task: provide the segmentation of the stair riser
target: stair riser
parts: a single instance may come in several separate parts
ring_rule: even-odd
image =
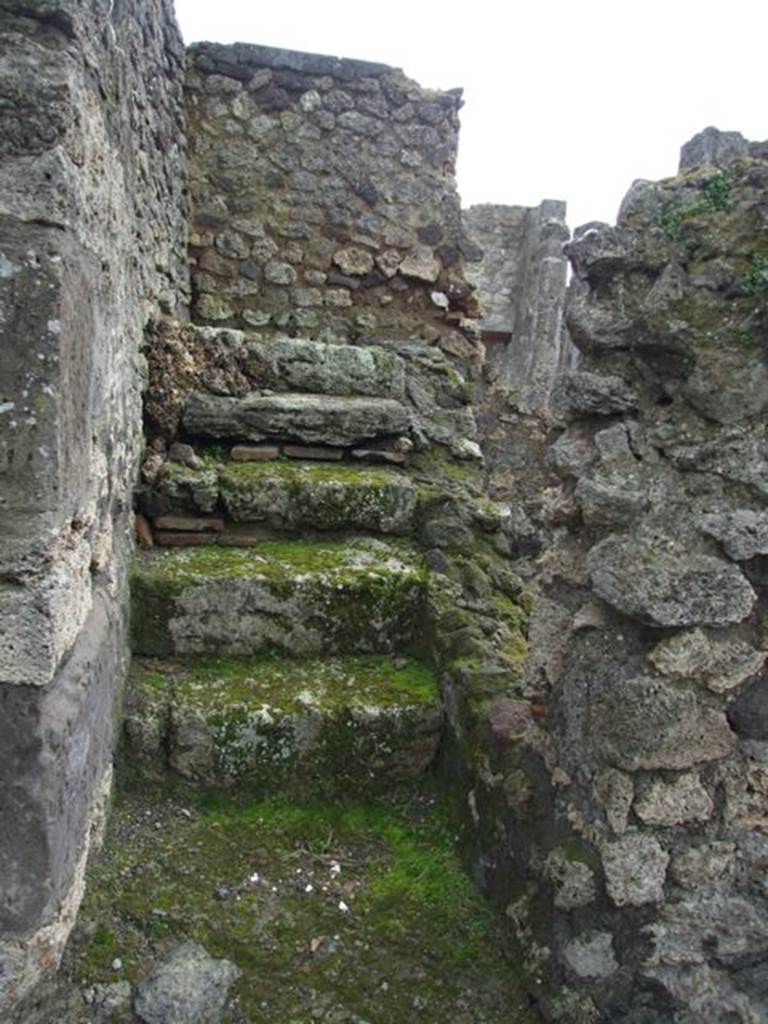
[[[364,530],[386,534],[408,534],[413,528],[417,499],[416,490],[408,483],[394,483],[383,486],[347,486],[335,482],[321,483],[298,482],[286,484],[281,481],[267,479],[252,485],[231,479],[224,475],[221,485],[222,500],[227,513],[235,522],[261,522],[276,530],[311,528],[319,530]]]
[[[418,638],[425,608],[425,588],[420,573],[385,573],[295,577],[276,582],[249,578],[186,583],[160,581],[135,573],[132,586],[132,649],[136,654],[157,655],[216,653],[243,657],[273,648],[295,656],[328,653],[381,652],[409,649]]]
[[[291,793],[329,797],[382,792],[395,784],[418,779],[434,762],[441,740],[442,714],[438,706],[417,706],[375,710],[349,709],[328,713],[315,708],[296,713],[282,713],[273,708],[255,709],[241,705],[225,706],[206,712],[170,699],[169,707],[134,709],[125,719],[130,760],[150,777],[169,771],[202,786],[245,786],[258,793]]]
[[[174,515],[209,515],[217,508],[223,508],[226,517],[234,522],[262,524],[275,531],[315,530],[320,531],[340,531],[360,530],[387,535],[405,535],[413,531],[417,504],[417,490],[407,478],[399,478],[386,472],[336,473],[336,478],[320,479],[317,474],[300,472],[291,467],[267,468],[241,465],[195,471],[177,466],[168,467],[143,497],[142,506],[151,517]]]

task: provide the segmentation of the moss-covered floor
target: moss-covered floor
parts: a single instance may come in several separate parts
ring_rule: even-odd
[[[455,831],[450,810],[428,785],[416,791],[410,789],[386,804],[300,804],[271,799],[253,802],[206,795],[181,787],[151,790],[124,782],[115,805],[105,850],[91,863],[87,895],[63,966],[64,973],[81,987],[140,978],[156,958],[182,938],[195,938],[213,954],[233,960],[243,971],[227,1023],[260,1022],[279,1024],[410,1024],[413,1020],[434,1024],[531,1024],[536,1018],[523,995],[514,962],[502,957],[503,934],[491,911],[461,869],[455,853]]]

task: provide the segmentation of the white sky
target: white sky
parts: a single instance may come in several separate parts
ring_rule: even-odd
[[[764,0],[575,0],[466,0],[461,4],[447,0],[386,0],[382,4],[352,0],[287,0],[265,4],[244,0],[176,0],[177,14],[186,43],[204,39],[225,42],[242,41],[383,62],[399,67],[425,87],[465,87],[457,181],[465,205],[481,202],[534,205],[544,198],[567,199],[571,228],[590,220],[614,220],[621,197],[635,178],[661,178],[675,173],[680,145],[709,123],[754,139],[768,139],[768,3]]]

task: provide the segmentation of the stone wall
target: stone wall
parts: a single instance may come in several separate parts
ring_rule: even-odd
[[[693,1024],[697,1022],[762,1021],[768,1012],[765,967],[768,950],[765,682],[766,639],[765,556],[768,551],[766,479],[768,280],[764,230],[768,208],[768,167],[764,148],[743,143],[734,151],[708,132],[684,148],[684,173],[665,182],[635,182],[622,205],[617,226],[589,225],[567,248],[576,276],[567,307],[568,326],[582,354],[581,368],[564,379],[558,401],[570,421],[550,451],[561,484],[552,517],[552,541],[536,563],[535,602],[529,630],[528,707],[489,721],[496,744],[475,792],[479,816],[493,821],[480,848],[488,882],[526,942],[529,968],[552,986],[541,1002],[559,1024],[593,1021]],[[690,153],[701,152],[719,163],[691,167]]]
[[[114,4],[102,0],[4,0],[0,14],[0,456],[0,602],[1,806],[0,1012],[57,961],[80,899],[83,864],[108,790],[115,709],[123,673],[127,554],[129,550],[131,494],[141,438],[140,345],[146,320],[161,310],[182,312],[188,300],[182,168],[181,76],[183,52],[170,5],[163,0]]]
[[[476,287],[481,311],[481,327],[486,345],[485,379],[505,389],[513,403],[522,413],[533,412],[546,408],[556,375],[573,360],[574,351],[563,324],[562,314],[565,298],[567,261],[561,248],[571,235],[565,223],[566,207],[564,201],[546,200],[534,208],[485,204],[473,206],[462,213],[467,239],[477,247],[466,267],[468,280]]]
[[[463,274],[463,245],[459,203],[454,177],[461,90],[440,93],[422,89],[399,71],[386,66],[247,45],[198,44],[190,48],[187,99],[190,135],[191,244],[195,317],[201,322],[338,342],[375,343],[383,339],[424,339],[465,360],[475,359],[478,349],[472,321],[476,308]]]

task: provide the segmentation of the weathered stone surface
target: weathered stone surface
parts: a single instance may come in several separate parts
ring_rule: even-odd
[[[441,265],[431,250],[424,248],[420,248],[405,257],[400,263],[399,270],[404,276],[431,283],[437,281]]]
[[[714,807],[713,799],[702,785],[696,773],[683,775],[670,784],[660,780],[655,781],[635,800],[634,811],[643,822],[650,825],[671,826],[706,821],[711,817]]]
[[[350,345],[325,344],[308,340],[291,338],[260,339],[245,335],[243,345],[242,367],[249,379],[260,387],[281,391],[303,391],[321,394],[349,396],[370,396],[403,400],[405,386],[405,364],[399,356],[383,348],[361,347]]]
[[[530,875],[559,843],[563,824],[603,852],[607,892],[617,909],[599,923],[576,909],[553,930],[538,926],[555,912],[556,891],[544,890],[524,925],[569,969],[564,952],[585,925],[611,929],[622,968],[599,980],[581,977],[578,991],[593,994],[600,1021],[762,1022],[768,1005],[764,906],[767,806],[764,563],[768,548],[768,519],[763,510],[768,489],[768,372],[763,348],[766,280],[760,226],[768,215],[768,145],[710,131],[687,147],[683,174],[657,183],[636,182],[620,207],[619,226],[586,225],[567,248],[574,270],[565,319],[583,357],[576,380],[621,379],[633,399],[606,403],[611,427],[599,430],[600,399],[561,403],[566,421],[550,462],[580,514],[560,517],[555,552],[571,548],[574,568],[587,561],[587,580],[549,550],[534,572],[550,633],[531,630],[535,646],[558,650],[558,659],[533,655],[526,682],[547,693],[546,738],[549,743],[555,832],[545,841],[533,821],[515,825],[537,851]],[[573,615],[600,597],[602,617]]]
[[[556,849],[548,856],[545,867],[545,874],[555,887],[554,906],[562,910],[569,910],[589,905],[596,897],[596,886],[594,873],[588,865],[568,857],[567,851]]]
[[[650,502],[648,492],[638,474],[636,478],[615,471],[581,477],[573,494],[581,509],[584,522],[589,525],[598,526],[625,526],[634,523],[648,507]]]
[[[46,973],[57,967],[82,896],[83,878],[88,851],[102,821],[111,778],[112,728],[123,666],[122,633],[115,628],[116,610],[99,595],[70,656],[51,686],[45,688],[7,687],[0,689],[0,739],[4,752],[0,806],[0,819],[14,824],[0,850],[0,867],[4,896],[0,913],[0,1005],[13,1004]]]
[[[614,951],[612,934],[605,932],[593,931],[583,933],[569,943],[563,951],[563,957],[566,964],[580,979],[603,979],[614,973],[619,967]]]
[[[201,469],[193,469],[176,463],[166,462],[161,464],[151,484],[145,487],[142,493],[142,506],[147,515],[155,518],[163,515],[210,514],[216,510],[219,499],[219,483],[217,466],[207,461]]]
[[[758,1004],[753,1003],[746,993],[737,989],[726,971],[710,965],[683,963],[669,966],[646,967],[644,973],[651,978],[673,997],[677,1017],[681,1024],[699,1024],[702,1020],[712,1024],[727,1024],[733,1020],[760,1021],[762,993],[758,994]]]
[[[704,165],[725,166],[735,157],[749,154],[750,144],[738,131],[722,131],[710,125],[694,136],[681,147],[679,166],[680,171],[695,169]]]
[[[754,903],[742,897],[729,895],[710,889],[687,897],[681,901],[667,904],[661,911],[659,923],[650,926],[648,930],[654,940],[653,962],[663,964],[686,964],[705,963],[714,957],[722,966],[743,962],[749,957],[763,956],[768,942],[768,922]]]
[[[0,578],[0,694],[3,756],[0,855],[3,897],[0,913],[0,1018],[7,1019],[8,1006],[56,966],[79,905],[91,824],[110,762],[116,698],[124,674],[123,641],[126,563],[131,544],[131,492],[140,445],[141,404],[138,368],[143,326],[150,317],[185,307],[188,298],[181,114],[182,45],[169,2],[129,0],[113,11],[69,0],[62,3],[5,3],[0,18],[0,126]]]
[[[592,416],[611,415],[632,410],[637,407],[637,397],[623,379],[615,376],[598,374],[585,371],[573,371],[561,376],[553,402],[576,416]]]
[[[608,894],[616,906],[636,906],[663,901],[666,872],[670,857],[654,837],[634,833],[628,834],[605,845],[602,850],[602,856]]]
[[[735,762],[727,766],[723,772],[725,791],[725,819],[728,824],[741,829],[753,829],[768,835],[768,766],[751,762]]]
[[[333,257],[333,263],[341,269],[344,275],[364,275],[373,269],[374,259],[370,252],[356,247],[349,247],[337,251]]]
[[[154,967],[148,976],[140,982],[134,1002],[135,1011],[144,1024],[219,1024],[231,988],[241,973],[235,965],[226,960],[212,958],[200,944],[186,941],[174,949]]]
[[[377,437],[406,434],[410,428],[407,410],[395,400],[314,395],[251,395],[241,399],[197,394],[191,396],[186,403],[183,419],[185,428],[193,435],[216,438],[240,438],[256,441],[272,438],[342,446],[358,444],[362,441]]]
[[[727,555],[737,561],[748,560],[759,554],[768,554],[768,513],[741,509],[733,512],[708,515],[702,517],[700,523],[702,531],[720,541]]]
[[[466,276],[478,289],[486,356],[485,372],[488,379],[504,388],[514,406],[523,411],[533,411],[546,408],[556,375],[572,363],[576,353],[563,326],[562,315],[566,284],[566,262],[561,245],[570,236],[565,221],[566,203],[545,199],[538,207],[531,208],[484,204],[470,207],[462,213],[463,225],[475,251],[467,253]]]
[[[755,592],[740,572],[728,564],[713,557],[690,552],[672,542],[651,544],[631,537],[612,536],[601,542],[590,551],[587,560],[595,591],[612,606],[629,616],[656,626],[721,625],[741,621],[748,616],[756,599]]]
[[[296,655],[389,650],[394,643],[406,649],[419,633],[426,574],[419,558],[407,547],[372,540],[363,542],[260,544],[258,548],[242,550],[219,547],[144,553],[137,562],[132,579],[132,635],[134,652],[153,655],[218,653],[229,655],[248,655],[273,647]]]
[[[377,656],[315,659],[292,659],[268,657],[223,663],[217,660],[199,661],[193,671],[183,665],[163,662],[158,673],[151,664],[136,666],[131,680],[126,729],[133,757],[151,777],[170,769],[190,780],[209,785],[247,784],[249,791],[345,796],[381,792],[396,783],[420,777],[433,761],[440,741],[443,714],[436,680],[430,671],[414,663],[398,668],[391,659]]]
[[[678,689],[650,678],[639,677],[618,683],[591,708],[591,722],[596,745],[605,757],[616,766],[627,771],[688,768],[697,763],[724,758],[735,748],[736,740],[724,713],[703,705],[691,691]]]
[[[700,628],[679,633],[659,643],[649,655],[649,659],[656,669],[664,675],[672,677],[693,679],[704,684],[715,693],[726,693],[759,671],[765,662],[766,652],[758,650],[742,640],[731,640],[709,637]]]
[[[634,795],[634,786],[631,776],[614,768],[609,768],[602,771],[595,781],[593,789],[596,801],[603,807],[609,826],[616,835],[622,835],[626,830],[630,811]]]
[[[736,846],[733,842],[717,841],[702,843],[689,849],[673,858],[671,872],[674,881],[685,888],[694,889],[715,884],[729,878],[733,872]]]
[[[276,529],[285,530],[302,528],[346,530],[355,529],[398,534],[409,533],[413,528],[417,502],[417,490],[408,478],[391,471],[342,466],[332,468],[294,465],[224,467],[219,474],[221,499],[229,517],[237,522],[264,522]]]

